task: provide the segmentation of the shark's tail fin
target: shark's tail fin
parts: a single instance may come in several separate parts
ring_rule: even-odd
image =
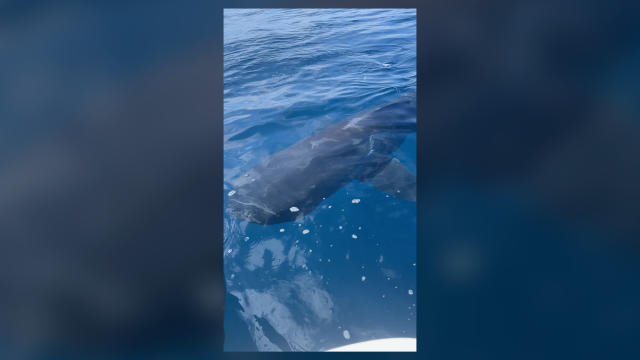
[[[374,109],[365,117],[361,121],[369,127],[384,130],[406,130],[406,132],[412,132],[416,131],[416,97],[414,92],[410,94],[402,96],[380,106]]]

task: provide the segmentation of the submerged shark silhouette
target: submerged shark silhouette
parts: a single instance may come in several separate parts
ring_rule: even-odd
[[[265,159],[232,183],[233,190],[228,193],[228,213],[234,217],[258,224],[274,224],[295,220],[314,210],[323,200],[348,183],[354,180],[371,182],[378,189],[405,200],[416,201],[416,177],[407,168],[389,154],[398,149],[408,134],[416,131],[416,99],[413,93],[350,117],[312,135]]]

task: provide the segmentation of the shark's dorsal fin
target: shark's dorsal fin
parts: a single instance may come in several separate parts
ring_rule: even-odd
[[[401,199],[411,201],[416,201],[416,176],[411,172],[396,158],[392,158],[384,168],[368,179],[362,179],[365,181],[370,181],[375,188]]]

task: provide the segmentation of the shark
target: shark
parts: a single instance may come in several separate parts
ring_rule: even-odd
[[[268,225],[294,221],[310,213],[323,201],[342,187],[353,181],[370,182],[376,188],[403,200],[416,201],[416,176],[392,154],[401,146],[407,136],[416,130],[416,93],[409,93],[398,97],[384,104],[368,109],[331,125],[262,160],[246,173],[232,181],[232,188],[227,194],[228,198],[226,211],[233,217],[253,223]]]

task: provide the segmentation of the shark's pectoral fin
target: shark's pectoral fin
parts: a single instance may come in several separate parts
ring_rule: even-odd
[[[391,194],[400,199],[411,201],[416,201],[416,176],[412,173],[400,162],[394,158],[387,162],[387,164],[384,168],[368,180],[372,183],[374,187],[384,192]]]

